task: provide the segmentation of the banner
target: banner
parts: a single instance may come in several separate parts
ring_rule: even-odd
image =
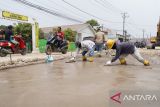
[[[24,21],[28,21],[28,17],[26,16],[21,15],[13,13],[6,11],[2,11],[2,17],[6,18],[19,20]]]

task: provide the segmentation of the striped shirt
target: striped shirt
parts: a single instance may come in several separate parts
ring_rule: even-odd
[[[89,40],[85,40],[81,42],[82,50],[88,49],[87,50],[87,51],[91,49],[95,46],[95,43],[93,41]]]

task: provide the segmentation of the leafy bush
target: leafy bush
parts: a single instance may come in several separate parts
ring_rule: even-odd
[[[65,30],[64,31],[65,37],[68,41],[73,42],[75,42],[77,32],[73,31],[73,30],[69,28]]]

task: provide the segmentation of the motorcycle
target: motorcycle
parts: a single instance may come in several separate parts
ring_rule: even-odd
[[[51,53],[56,51],[61,52],[63,53],[61,54],[66,54],[68,49],[68,42],[65,40],[61,40],[63,41],[58,40],[58,36],[52,36],[47,42],[46,49],[46,53],[47,55],[51,55]],[[58,43],[60,42],[60,44]],[[59,44],[59,47],[58,45]]]
[[[20,53],[22,55],[26,55],[26,46],[24,40],[23,41],[22,37],[17,36],[13,36],[13,39],[18,43],[16,44],[14,43],[9,41],[3,40],[0,41],[0,57],[4,57],[8,55],[6,54],[13,54]]]

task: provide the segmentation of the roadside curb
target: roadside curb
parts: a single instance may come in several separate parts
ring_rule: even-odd
[[[0,63],[0,73],[2,70],[2,72],[6,70],[4,69],[8,69],[17,67],[21,67],[25,66],[39,64],[47,62],[45,60],[46,56],[42,57],[44,58],[37,58],[23,59],[22,58],[20,59],[14,60],[12,63],[11,61],[3,62]],[[53,55],[54,59],[54,61],[62,60],[68,58],[66,57],[70,57],[70,54],[65,54],[67,55]]]

